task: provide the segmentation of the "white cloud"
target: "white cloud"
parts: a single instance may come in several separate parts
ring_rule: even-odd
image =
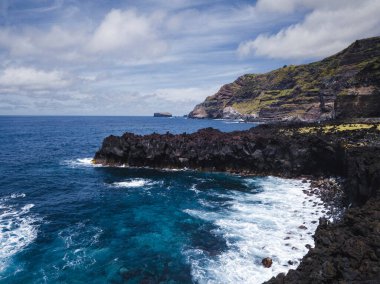
[[[38,56],[41,60],[58,61],[98,61],[100,54],[102,60],[121,60],[125,63],[131,62],[156,60],[164,56],[168,49],[168,44],[160,35],[159,27],[163,18],[163,14],[157,12],[146,15],[140,14],[133,10],[110,10],[99,23],[93,23],[90,28],[88,23],[79,21],[75,27],[71,25],[65,26],[58,24],[53,25],[47,29],[25,27],[14,27],[0,28],[0,46],[8,50],[9,54],[14,57],[35,58]]]
[[[304,1],[305,7],[312,8],[312,10],[302,22],[287,27],[282,29],[276,34],[260,34],[256,39],[244,42],[240,44],[237,51],[239,56],[244,57],[252,55],[263,56],[274,58],[293,58],[297,59],[316,58],[327,56],[339,51],[355,40],[380,34],[380,1],[359,1],[351,2],[335,1],[331,0],[329,5],[324,0],[314,5],[312,1]],[[300,2],[299,0],[287,0],[284,4],[285,8],[282,12],[290,12],[294,10]],[[258,8],[263,9],[263,3],[267,4],[266,9],[275,9],[272,0],[258,2]]]
[[[39,56],[42,60],[44,57],[53,58],[59,54],[59,59],[64,59],[68,54],[72,54],[73,52],[77,52],[84,43],[86,39],[84,34],[81,30],[77,31],[67,30],[59,26],[54,25],[47,31],[32,28],[28,28],[21,30],[14,28],[8,28],[0,29],[0,46],[5,47],[9,52],[11,56],[18,57]]]
[[[120,52],[125,54],[129,57],[135,58],[154,57],[159,56],[165,53],[167,49],[167,44],[158,37],[159,32],[154,27],[159,24],[160,17],[148,17],[143,15],[139,15],[133,10],[128,10],[124,11],[118,10],[112,10],[106,15],[104,19],[95,31],[89,43],[89,51],[97,53]]]
[[[57,71],[47,71],[37,70],[33,68],[23,67],[9,67],[0,72],[0,84],[3,90],[17,90],[21,89],[26,90],[32,90],[57,89],[66,87],[70,84],[69,80],[64,78],[63,74]],[[5,91],[0,92],[1,93]]]
[[[216,1],[207,4],[202,0],[179,0],[167,1],[161,0],[131,1],[105,1],[100,5],[88,1],[61,1],[62,7],[45,13],[39,8],[47,6],[46,1],[33,1],[29,9],[17,10],[24,5],[14,5],[2,15],[6,21],[0,27],[0,104],[6,105],[4,109],[13,104],[20,107],[20,113],[123,114],[150,114],[155,111],[166,110],[177,114],[188,113],[195,105],[216,92],[221,85],[232,81],[241,74],[252,72],[262,72],[283,64],[283,60],[270,60],[265,57],[281,57],[302,58],[319,56],[339,50],[358,37],[362,38],[378,32],[379,22],[377,0],[319,0],[258,0],[257,5],[247,1]],[[237,60],[236,48],[241,42],[249,40],[240,45],[239,55],[259,55],[263,58]]]

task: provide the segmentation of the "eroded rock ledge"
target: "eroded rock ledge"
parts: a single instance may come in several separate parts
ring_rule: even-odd
[[[110,136],[105,139],[101,148],[94,157],[94,162],[111,166],[124,165],[134,167],[173,168],[187,168],[211,171],[226,171],[247,174],[293,177],[304,175],[336,175],[346,178],[344,189],[347,197],[346,204],[355,207],[348,210],[341,222],[337,224],[328,224],[322,219],[315,235],[316,247],[305,256],[297,270],[291,270],[286,276],[280,275],[270,280],[269,283],[333,283],[343,280],[351,282],[360,281],[374,281],[380,278],[380,210],[379,192],[380,178],[380,129],[378,124],[328,124],[323,125],[264,125],[250,130],[225,133],[209,128],[190,134],[173,135],[168,133],[163,135],[155,134],[141,136],[126,132],[122,137]]]

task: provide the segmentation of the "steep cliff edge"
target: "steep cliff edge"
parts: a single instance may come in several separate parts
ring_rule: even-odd
[[[343,51],[321,61],[297,66],[291,65],[263,74],[245,74],[232,83],[224,85],[215,95],[207,97],[204,102],[196,106],[189,116],[191,118],[237,118],[249,120],[276,121],[304,121],[313,122],[337,118],[370,117],[380,116],[380,36],[356,41]]]

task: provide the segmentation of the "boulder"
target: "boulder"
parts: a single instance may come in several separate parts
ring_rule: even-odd
[[[264,267],[269,268],[271,267],[273,262],[271,258],[269,257],[265,257],[267,258],[262,259],[262,263]]]

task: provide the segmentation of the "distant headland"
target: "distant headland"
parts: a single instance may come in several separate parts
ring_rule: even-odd
[[[250,74],[242,75],[233,82],[222,86],[217,93],[206,98],[204,102],[197,105],[189,114],[188,118],[235,119],[242,119],[248,121],[294,121],[315,122],[334,119],[340,119],[364,117],[380,117],[380,36],[356,41],[340,52],[320,61],[302,65],[285,65],[280,68],[264,74]]]

